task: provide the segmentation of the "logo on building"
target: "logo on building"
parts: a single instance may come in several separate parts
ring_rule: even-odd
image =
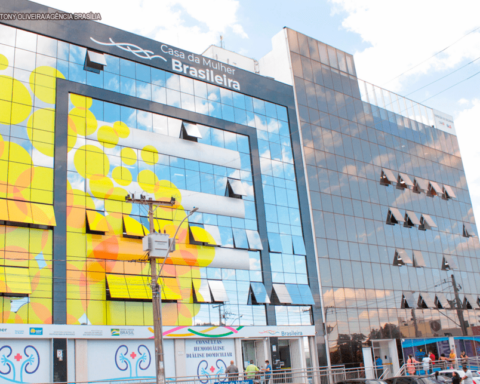
[[[136,56],[143,59],[147,59],[151,60],[155,58],[159,58],[165,61],[167,61],[165,58],[159,55],[153,55],[154,51],[146,50],[136,45],[131,43],[118,43],[114,42],[112,38],[109,38],[110,42],[106,43],[97,41],[92,37],[89,38],[93,41],[98,44],[106,46],[115,46],[125,51],[133,53]]]
[[[111,336],[120,336],[120,329],[111,329]]]
[[[43,328],[30,328],[30,335],[34,335],[36,336],[43,335]]]
[[[2,365],[2,369],[0,369],[0,377],[11,382],[20,383],[35,381],[30,378],[24,378],[24,374],[30,375],[35,373],[38,369],[40,364],[40,356],[36,348],[28,344],[23,350],[15,351],[8,345],[3,345],[0,349],[0,361]],[[30,334],[35,329],[35,328],[31,328]],[[37,328],[38,329],[42,330],[41,328]]]
[[[117,368],[121,371],[128,371],[131,377],[137,377],[142,376],[138,370],[144,371],[148,369],[151,363],[151,354],[147,346],[143,345],[139,345],[135,353],[134,349],[130,354],[129,349],[126,345],[122,345],[118,347],[115,353],[115,363]]]

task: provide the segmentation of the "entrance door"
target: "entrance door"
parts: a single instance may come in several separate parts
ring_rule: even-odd
[[[242,340],[242,350],[243,360],[244,370],[250,364],[250,360],[253,360],[254,363],[257,364],[256,357],[255,345],[255,341],[248,341]]]
[[[282,363],[284,364],[280,367],[283,369],[287,368],[291,368],[291,367],[290,347],[289,340],[279,340],[279,350],[281,365]]]
[[[383,371],[387,371],[383,378],[393,377],[397,373],[399,369],[398,352],[396,344],[396,340],[383,340],[379,341],[372,341],[373,349],[373,355],[380,357],[382,361]]]

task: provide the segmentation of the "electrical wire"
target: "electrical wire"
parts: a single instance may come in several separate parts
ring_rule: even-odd
[[[477,58],[471,61],[465,65],[457,69],[438,79],[409,93],[406,95],[404,96],[406,97],[410,95],[435,83],[453,74],[473,63],[480,59],[480,57],[477,57]]]
[[[479,74],[480,74],[480,71],[479,71],[465,79],[460,81],[445,89],[422,101],[422,103],[423,103],[428,100],[432,99],[433,97],[437,96],[446,91],[468,80]]]
[[[476,31],[480,29],[480,27],[478,27],[467,33],[451,44],[436,53],[419,63],[410,68],[386,82],[383,86],[387,85],[388,84],[394,80],[402,76],[406,73],[421,65],[429,60],[434,57],[448,49],[460,41],[467,36]]]

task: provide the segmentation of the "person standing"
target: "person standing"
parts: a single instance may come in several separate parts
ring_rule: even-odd
[[[449,359],[451,363],[451,369],[455,369],[456,367],[456,358],[455,347],[453,347],[450,353],[449,358]]]
[[[264,368],[265,376],[265,384],[269,384],[271,383],[272,373],[272,367],[268,360],[266,360],[265,363],[265,370]]]
[[[435,363],[436,357],[434,353],[432,352],[434,351],[430,351],[430,355],[429,356],[431,360],[431,366],[432,372],[433,374],[433,370]]]
[[[448,358],[444,356],[446,355],[442,353],[440,357],[440,368],[443,369],[447,369],[448,363]]]
[[[245,371],[247,374],[247,380],[255,380],[256,372],[260,371],[258,367],[254,364],[253,360],[250,360],[250,364],[247,367]]]
[[[468,369],[466,365],[463,366],[463,370],[465,374],[465,375],[462,379],[463,383],[461,384],[474,384],[473,381],[473,375],[471,371],[471,370]]]
[[[427,354],[422,360],[423,364],[423,369],[427,375],[429,374],[430,366],[431,359],[430,358]]]
[[[232,359],[230,366],[227,367],[226,372],[227,376],[229,381],[234,381],[238,380],[238,373],[239,371],[237,366],[235,365],[233,360]]]
[[[462,367],[468,367],[468,358],[465,351],[462,351],[462,352],[460,356],[460,361],[462,365]]]
[[[376,356],[375,359],[376,359],[375,362],[377,374],[377,379],[381,377],[383,373],[383,363],[382,359],[378,356]]]
[[[416,364],[419,362],[412,357],[412,355],[409,355],[409,357],[407,361],[407,371],[409,375],[415,375],[416,373],[416,368],[415,364]]]

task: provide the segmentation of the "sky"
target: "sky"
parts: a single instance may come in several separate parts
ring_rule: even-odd
[[[79,2],[59,0],[38,0],[39,3],[69,12],[101,12],[102,23],[116,27],[200,54],[211,44],[218,45],[221,35],[227,49],[258,59],[271,50],[271,38],[286,26],[354,55],[358,77],[453,116],[476,219],[480,219],[480,19],[480,2],[476,0],[350,0],[118,0],[83,0]]]

